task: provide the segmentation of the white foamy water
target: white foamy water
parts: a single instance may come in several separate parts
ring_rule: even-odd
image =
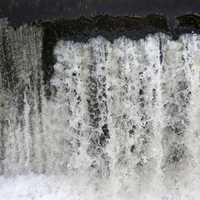
[[[23,95],[19,97],[23,105],[19,110],[19,101],[16,102],[12,91],[3,86],[2,80],[1,111],[1,159],[0,198],[8,200],[28,199],[89,200],[103,199],[116,200],[198,200],[200,171],[200,124],[200,36],[195,34],[185,34],[175,41],[166,35],[157,33],[136,41],[123,37],[118,38],[111,42],[100,36],[92,39],[85,43],[69,41],[59,41],[54,50],[56,61],[54,68],[54,73],[50,81],[51,93],[50,98],[46,98],[41,78],[42,74],[40,63],[41,56],[38,51],[31,51],[35,59],[31,60],[25,51],[14,58],[14,66],[22,66],[16,75],[24,80],[20,83],[24,86]],[[40,42],[36,40],[35,49],[41,49]]]

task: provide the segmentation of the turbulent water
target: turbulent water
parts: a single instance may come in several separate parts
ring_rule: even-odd
[[[38,28],[25,26],[16,30],[1,26],[0,31],[0,171],[0,199],[23,199],[94,200],[98,199],[129,200],[141,199],[178,200],[198,200],[200,181],[200,58],[200,35],[194,34],[183,34],[177,41],[173,40],[167,35],[159,33],[152,35],[147,35],[144,39],[132,40],[125,37],[120,37],[111,42],[100,36],[91,39],[85,43],[69,41],[59,41],[54,50],[56,61],[50,83],[51,95],[47,98],[43,81],[42,57],[42,31]]]

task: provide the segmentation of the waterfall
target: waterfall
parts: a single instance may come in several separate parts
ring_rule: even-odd
[[[24,182],[33,194],[37,196],[37,189],[43,195],[43,191],[36,186],[36,190],[31,189],[31,183],[36,184],[40,181],[45,191],[54,191],[61,196],[57,199],[117,199],[121,200],[134,199],[160,199],[164,200],[185,199],[198,199],[200,159],[200,127],[199,123],[200,115],[200,36],[196,34],[184,34],[175,40],[165,33],[148,34],[143,38],[136,40],[123,36],[117,38],[112,42],[101,36],[92,38],[85,42],[77,42],[65,39],[58,41],[54,49],[54,54],[56,61],[53,67],[54,71],[50,79],[49,86],[51,93],[48,98],[45,93],[44,72],[42,66],[42,44],[43,32],[40,27],[32,26],[23,26],[15,30],[3,23],[0,28],[0,175],[0,194],[5,195],[5,187],[3,183],[11,184],[9,180],[14,181],[14,185]],[[54,199],[59,196],[47,196],[46,199]],[[24,200],[29,198],[24,193]],[[13,199],[11,195],[6,199]]]

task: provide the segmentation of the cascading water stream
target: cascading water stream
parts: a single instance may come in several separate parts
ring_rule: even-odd
[[[22,177],[30,177],[30,183],[35,181],[40,180],[45,191],[49,191],[47,186],[53,181],[55,192],[60,195],[60,199],[138,199],[197,199],[199,180],[200,161],[199,156],[200,147],[199,143],[200,93],[200,38],[198,34],[184,34],[176,41],[171,39],[168,35],[159,33],[147,35],[144,39],[133,40],[126,37],[120,37],[111,42],[101,36],[92,38],[86,42],[59,41],[54,50],[56,62],[53,75],[50,80],[51,95],[47,98],[45,94],[45,86],[42,78],[43,74],[41,58],[42,52],[42,32],[37,28],[22,27],[18,30],[8,29],[2,26],[0,30],[0,93],[0,172],[2,176],[0,194],[5,196],[3,183],[17,176],[15,182],[16,186],[20,181],[29,182]],[[36,187],[40,194],[45,196],[44,192]],[[23,199],[27,197],[25,192]],[[11,195],[6,199],[12,199]],[[86,187],[90,191],[85,191]],[[30,190],[34,196],[34,191]]]

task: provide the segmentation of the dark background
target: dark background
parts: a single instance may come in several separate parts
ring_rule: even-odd
[[[0,17],[8,17],[9,21],[16,23],[20,23],[33,21],[37,19],[49,19],[62,16],[64,17],[73,18],[81,16],[94,16],[99,14],[120,15],[138,15],[142,16],[154,13],[155,14],[162,14],[166,16],[170,19],[172,19],[176,16],[192,13],[196,13],[200,12],[200,0],[0,0]]]

